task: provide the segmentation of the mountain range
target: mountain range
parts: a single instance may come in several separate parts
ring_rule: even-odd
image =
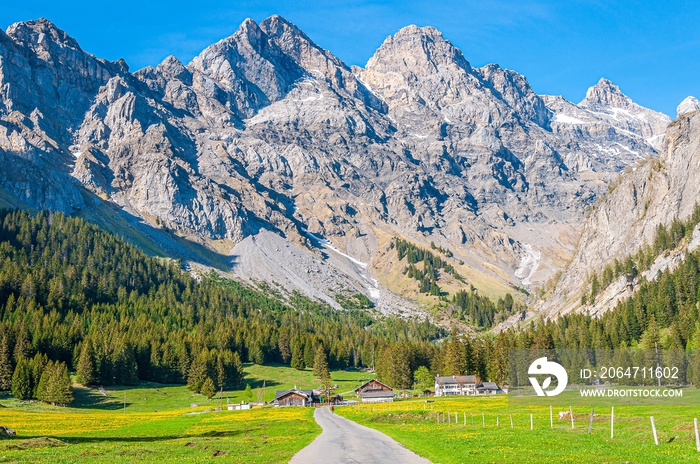
[[[438,300],[420,293],[392,246],[395,236],[442,253],[456,272],[438,274],[447,293],[472,288],[492,298],[511,292],[533,302],[533,288],[551,286],[535,309],[553,316],[566,306],[578,307],[586,276],[609,260],[630,253],[650,239],[655,226],[690,213],[700,183],[692,179],[698,140],[697,100],[690,96],[679,107],[679,118],[669,127],[672,118],[636,104],[608,79],[600,79],[577,105],[559,96],[537,95],[523,75],[494,64],[476,67],[435,28],[407,26],[385,40],[363,68],[348,66],[281,16],[271,16],[259,24],[247,18],[232,35],[206,48],[187,65],[171,55],[157,66],[131,71],[124,59],[114,62],[92,56],[63,31],[46,19],[13,24],[0,33],[0,204],[33,210],[46,209],[82,216],[131,240],[149,253],[183,259],[187,268],[208,269],[280,293],[300,292],[339,308],[347,298],[364,294],[380,310],[395,313],[420,310]]]

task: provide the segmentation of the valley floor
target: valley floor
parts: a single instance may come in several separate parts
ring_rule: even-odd
[[[206,400],[202,395],[195,395],[183,385],[165,385],[153,383],[143,383],[136,387],[110,387],[103,393],[78,386],[74,387],[75,403],[70,407],[55,407],[36,402],[20,402],[8,396],[0,398],[0,424],[16,431],[16,439],[0,440],[0,462],[50,462],[54,463],[83,462],[97,463],[170,462],[187,463],[220,462],[223,455],[226,462],[255,463],[271,463],[286,462],[297,452],[312,442],[322,429],[314,421],[312,408],[256,408],[246,411],[227,411],[227,402],[238,403],[246,399],[244,390],[224,392],[221,399]],[[293,388],[314,388],[317,382],[310,370],[298,370],[283,366],[246,364],[244,368],[246,375],[245,382],[252,387],[253,401],[274,399],[275,391]],[[340,393],[351,392],[372,374],[359,371],[333,371],[331,375]]]
[[[227,411],[225,402],[241,402],[244,391],[224,392],[223,399],[209,401],[181,386],[144,383],[137,387],[107,389],[106,396],[97,391],[77,387],[75,405],[66,408],[17,401],[9,397],[0,398],[0,424],[17,431],[16,439],[0,440],[0,462],[104,463],[135,462],[215,462],[270,463],[287,462],[322,433],[311,408],[257,408],[247,411]],[[644,406],[630,402],[615,405],[615,438],[610,438],[610,407],[563,394],[553,399],[554,427],[550,428],[548,407],[529,407],[510,405],[506,396],[402,399],[388,404],[335,407],[338,415],[383,433],[423,458],[442,464],[470,462],[527,463],[569,462],[574,463],[667,463],[698,462],[692,419],[700,415],[700,399],[700,390],[689,389],[680,406]],[[246,380],[253,388],[253,393],[271,401],[275,391],[293,387],[308,388],[314,386],[312,373],[279,366],[245,365]],[[361,371],[333,371],[332,376],[340,392],[350,399],[352,390],[371,374]],[[575,416],[575,429],[568,419],[558,421],[558,413],[572,405]],[[649,416],[655,416],[660,445],[654,445]],[[592,433],[588,434],[589,413],[595,409]],[[449,413],[450,423],[438,423],[438,416],[445,419]],[[533,430],[530,430],[530,413],[533,417]]]
[[[0,441],[0,462],[50,462],[54,463],[83,462],[97,463],[170,462],[186,463],[219,462],[224,455],[227,462],[254,463],[275,463],[288,461],[297,451],[310,443],[320,431],[313,419],[313,410],[309,408],[269,408],[235,412],[224,410],[218,412],[202,407],[191,410],[175,410],[163,412],[129,412],[102,410],[54,408],[45,407],[27,408],[7,407],[0,412],[0,422],[17,431],[17,439]]]
[[[419,455],[435,463],[496,462],[500,464],[519,463],[697,463],[700,458],[700,454],[696,449],[692,418],[700,416],[700,409],[695,406],[641,406],[630,403],[615,406],[615,437],[610,439],[610,407],[597,407],[593,402],[576,403],[576,398],[562,393],[553,404],[554,426],[550,428],[549,407],[527,408],[509,406],[506,396],[490,397],[435,398],[430,402],[416,399],[378,405],[361,405],[336,409],[339,415],[384,433]],[[570,419],[558,421],[558,411],[569,411],[570,401],[573,405],[575,429],[571,428]],[[697,405],[700,398],[700,391],[690,390],[683,403]],[[650,416],[655,416],[659,445],[655,447],[650,424]],[[595,411],[592,433],[588,435],[589,415],[592,407]],[[448,411],[451,415],[451,423],[437,423],[437,415],[447,421]],[[533,413],[533,430],[530,430],[530,417]],[[513,418],[513,429],[510,423],[511,414]]]

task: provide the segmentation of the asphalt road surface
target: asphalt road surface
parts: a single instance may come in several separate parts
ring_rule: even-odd
[[[357,424],[330,412],[330,408],[316,408],[314,415],[316,422],[322,427],[323,431],[310,445],[300,451],[291,459],[290,464],[342,464],[346,463],[361,464],[369,464],[373,463],[382,464],[431,464],[428,460],[410,451],[383,433]]]

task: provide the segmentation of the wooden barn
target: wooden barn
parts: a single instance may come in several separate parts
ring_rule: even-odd
[[[278,406],[309,406],[319,402],[319,397],[311,390],[299,390],[295,388],[294,389],[281,391],[277,391],[274,402]]]
[[[395,396],[392,388],[382,383],[375,379],[373,379],[358,387],[355,391],[356,395],[361,398],[363,402],[393,402]]]

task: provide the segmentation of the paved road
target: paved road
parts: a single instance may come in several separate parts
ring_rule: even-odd
[[[360,464],[383,464],[387,463],[402,464],[431,464],[428,460],[410,451],[383,433],[357,424],[330,412],[329,408],[316,408],[314,415],[316,422],[322,427],[323,431],[311,444],[296,454],[291,460],[290,464],[343,464],[347,463]]]

